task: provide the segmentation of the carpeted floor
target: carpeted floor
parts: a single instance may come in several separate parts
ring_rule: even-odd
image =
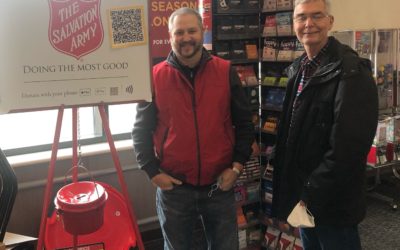
[[[367,215],[363,222],[360,224],[359,229],[363,250],[400,250],[400,210],[395,210],[391,207],[389,202],[369,197],[368,202]]]
[[[150,237],[145,235],[142,234],[143,242],[144,240],[144,245],[146,250],[163,250],[163,242],[162,235],[160,230],[155,230],[154,232],[153,230],[153,235],[151,240],[146,241],[146,237]],[[196,229],[194,233],[193,239],[192,246],[191,250],[205,250],[207,249],[205,241],[204,234],[200,229]],[[155,236],[156,238],[153,237]]]
[[[384,201],[376,198],[376,195],[372,195],[368,197],[368,202],[367,215],[364,221],[360,224],[359,229],[363,250],[400,250],[400,209],[394,210],[388,201]],[[146,250],[163,250],[163,242],[160,230],[156,230],[150,238],[144,239]],[[194,238],[193,247],[191,250],[205,250],[204,235],[200,230],[196,230]]]

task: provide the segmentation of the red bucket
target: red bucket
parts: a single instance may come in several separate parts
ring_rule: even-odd
[[[57,212],[60,216],[65,230],[69,233],[74,235],[87,234],[97,231],[103,224],[104,208],[108,195],[103,186],[92,181],[83,181],[69,184],[63,187],[58,191],[54,202]]]

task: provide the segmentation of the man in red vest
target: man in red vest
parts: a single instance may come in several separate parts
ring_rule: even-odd
[[[203,27],[201,17],[197,11],[189,8],[181,8],[172,13],[169,19],[169,33],[172,50],[167,59],[153,67],[153,102],[138,104],[136,121],[132,133],[137,160],[141,169],[145,171],[157,189],[157,210],[165,242],[165,249],[189,249],[195,223],[201,217],[210,249],[216,250],[238,250],[238,234],[236,218],[236,208],[233,187],[251,153],[251,145],[254,139],[254,131],[249,104],[236,72],[228,61],[210,55],[203,47]]]

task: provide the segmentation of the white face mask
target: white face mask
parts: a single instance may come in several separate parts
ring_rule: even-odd
[[[300,205],[298,202],[292,211],[289,215],[287,219],[287,221],[291,226],[295,227],[306,228],[310,228],[315,227],[314,217],[313,216],[309,210],[304,206]]]

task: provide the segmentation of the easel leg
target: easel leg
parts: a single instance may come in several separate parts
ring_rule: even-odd
[[[47,220],[47,216],[50,199],[51,194],[53,186],[55,163],[57,159],[57,154],[59,143],[62,124],[62,120],[64,111],[64,104],[59,109],[58,114],[55,133],[52,148],[52,153],[50,162],[46,187],[44,197],[41,219],[39,235],[37,246],[37,250],[43,250],[43,244],[44,236]]]
[[[72,111],[72,153],[73,151],[72,162],[72,163],[73,170],[72,179],[75,184],[78,180],[78,135],[77,137],[78,131],[78,121],[77,123],[78,117],[78,108],[73,106]]]
[[[124,196],[127,207],[129,211],[131,222],[135,231],[136,236],[138,245],[140,250],[144,250],[144,246],[141,237],[139,229],[137,224],[137,220],[135,215],[133,211],[132,204],[133,204],[130,200],[129,195],[125,181],[123,176],[122,169],[119,159],[118,155],[111,133],[109,126],[109,123],[107,115],[105,111],[104,105],[100,105],[98,106],[103,126],[107,139],[108,143],[110,147],[111,154],[116,168],[120,184],[122,192]]]

